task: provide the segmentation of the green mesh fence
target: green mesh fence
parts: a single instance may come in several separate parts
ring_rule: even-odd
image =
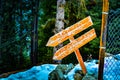
[[[102,79],[107,80],[120,80],[120,9],[118,9],[115,11],[111,10],[109,13],[108,18],[107,29],[107,33],[106,48],[106,52],[108,56],[106,58],[105,56],[104,69],[104,73],[103,77],[105,77]]]

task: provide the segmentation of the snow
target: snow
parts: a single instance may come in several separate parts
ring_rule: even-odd
[[[17,73],[15,74],[11,74],[9,77],[5,78],[1,78],[0,80],[48,80],[48,77],[49,73],[55,69],[57,65],[49,64],[45,64],[40,66],[35,66],[30,69],[26,71]]]
[[[84,62],[87,70],[87,73],[97,78],[97,77],[98,73],[97,75],[98,71],[98,64],[96,64],[96,60],[92,60],[91,62]],[[77,70],[81,70],[81,68],[79,64],[75,66],[67,75],[67,76],[69,80],[74,80],[73,76]]]
[[[44,64],[40,66],[35,66],[30,69],[23,72],[15,73],[17,74],[12,74],[6,78],[1,78],[0,80],[48,80],[48,76],[50,72],[51,72],[55,69],[57,65],[51,64]],[[117,55],[115,56],[106,57],[105,59],[104,68],[104,77],[103,75],[104,80],[119,80],[120,78],[120,62],[119,58],[120,60],[120,55]],[[98,77],[98,64],[95,63],[99,61],[95,60],[92,60],[89,62],[84,62],[87,70],[87,75],[90,75],[97,79]],[[79,64],[78,64],[69,72],[67,72],[69,73],[63,76],[67,78],[70,80],[74,80],[74,77],[73,77],[75,73],[77,70],[81,70],[81,68]]]
[[[13,80],[48,80],[48,77],[49,73],[55,69],[57,65],[47,64],[46,64],[39,66],[35,66],[30,69],[26,71],[17,73],[15,74],[11,74],[9,77],[0,79],[1,80],[10,80],[8,79]],[[96,74],[98,70],[97,71],[98,67],[98,64],[95,64],[94,60],[91,62],[85,62],[85,64],[87,68],[87,72],[89,72],[89,74]],[[74,75],[76,70],[81,70],[81,67],[78,65],[80,64],[77,65],[66,75],[63,76],[68,77],[69,80],[74,80],[73,75]]]
[[[111,80],[116,80],[120,79],[120,62],[119,58],[120,60],[120,55],[114,55],[116,56],[111,57],[113,56],[105,58],[104,69],[104,80],[107,80],[109,78]]]

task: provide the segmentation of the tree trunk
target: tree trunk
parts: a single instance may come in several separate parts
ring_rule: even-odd
[[[1,36],[2,38],[2,33],[0,33],[0,46],[3,45],[1,43],[2,39]],[[2,55],[1,49],[0,47],[0,58],[1,60],[1,53]]]
[[[20,38],[23,34],[22,35],[23,27],[23,19],[22,21],[23,16],[22,11],[23,13],[22,6],[22,0],[19,0],[20,4],[20,36],[19,34]],[[22,65],[23,63],[23,47],[22,43],[23,41],[21,39],[20,44],[20,48],[19,57],[20,55],[19,61],[19,65]]]
[[[37,0],[35,1],[35,5],[32,6],[35,6],[35,9],[32,9],[33,12],[33,15],[34,15],[33,24],[32,24],[32,37],[31,37],[31,55],[30,56],[31,56],[31,62],[32,62],[32,65],[36,65],[38,60],[37,60],[38,58],[37,58],[37,54],[38,54],[38,7],[39,7],[39,0]],[[36,9],[36,10],[35,9]]]
[[[1,14],[2,14],[1,16],[0,14],[0,19],[2,19],[2,16],[3,14],[1,13],[3,13],[2,8],[2,0],[0,0],[0,10]],[[2,44],[1,45],[2,40],[2,31],[0,31],[0,47]],[[1,50],[1,46],[0,49],[0,60],[1,58],[1,54],[2,54]],[[2,30],[2,25],[1,23],[0,30]],[[3,20],[0,20],[0,24],[1,22]]]
[[[57,0],[57,9],[56,20],[54,32],[55,34],[63,30],[64,28],[64,10],[65,0]],[[64,45],[62,44],[57,45],[59,46],[54,47],[53,52],[54,53]],[[60,62],[62,61],[57,61]]]

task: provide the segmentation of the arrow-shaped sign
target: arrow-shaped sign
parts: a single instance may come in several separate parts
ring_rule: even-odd
[[[54,55],[53,59],[56,60],[60,60],[64,58],[65,57],[79,48],[86,44],[90,41],[94,39],[96,36],[95,30],[93,29],[92,29],[86,33],[78,38],[74,40],[68,44],[56,51],[56,53]]]
[[[54,47],[68,39],[70,40],[70,43],[66,45],[58,50],[56,52],[53,57],[54,60],[60,60],[67,56],[73,52],[75,52],[77,58],[80,65],[82,69],[84,74],[86,74],[86,68],[83,61],[81,54],[80,56],[79,48],[86,44],[90,41],[96,37],[96,34],[94,29],[92,29],[80,37],[76,39],[75,40],[73,36],[86,29],[93,24],[91,19],[90,16],[86,18],[67,28],[64,30],[56,34],[50,38],[46,46],[50,46]]]
[[[52,47],[56,46],[66,40],[70,38],[71,37],[72,37],[82,31],[86,29],[90,26],[93,25],[92,21],[89,15],[88,17],[80,21],[73,25],[58,33],[51,37],[48,42],[46,46],[52,46]]]

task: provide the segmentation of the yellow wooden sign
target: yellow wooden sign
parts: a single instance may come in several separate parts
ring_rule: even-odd
[[[93,29],[92,29],[83,35],[76,39],[75,40],[73,36],[86,29],[90,26],[93,25],[92,21],[89,15],[88,17],[80,21],[73,25],[58,33],[51,37],[48,42],[46,46],[50,46],[54,47],[68,39],[70,40],[70,43],[61,48],[57,51],[56,52],[53,57],[54,60],[60,60],[69,55],[70,53],[75,52],[77,58],[80,65],[82,69],[84,74],[86,74],[86,68],[83,61],[81,54],[80,56],[79,48],[86,44],[90,41],[94,39],[96,36],[95,30]]]
[[[72,37],[80,32],[84,30],[90,26],[93,25],[92,21],[90,16],[88,16],[88,17],[80,21],[73,25],[58,33],[51,37],[48,42],[46,46],[52,46],[52,47],[56,46],[66,40],[70,38],[71,37]]]
[[[91,29],[91,30],[78,38],[73,40],[73,41],[63,47],[56,51],[56,53],[54,55],[53,59],[58,60],[60,60],[67,56],[71,53],[73,52],[87,43],[92,40],[96,37],[96,34],[94,29]]]

